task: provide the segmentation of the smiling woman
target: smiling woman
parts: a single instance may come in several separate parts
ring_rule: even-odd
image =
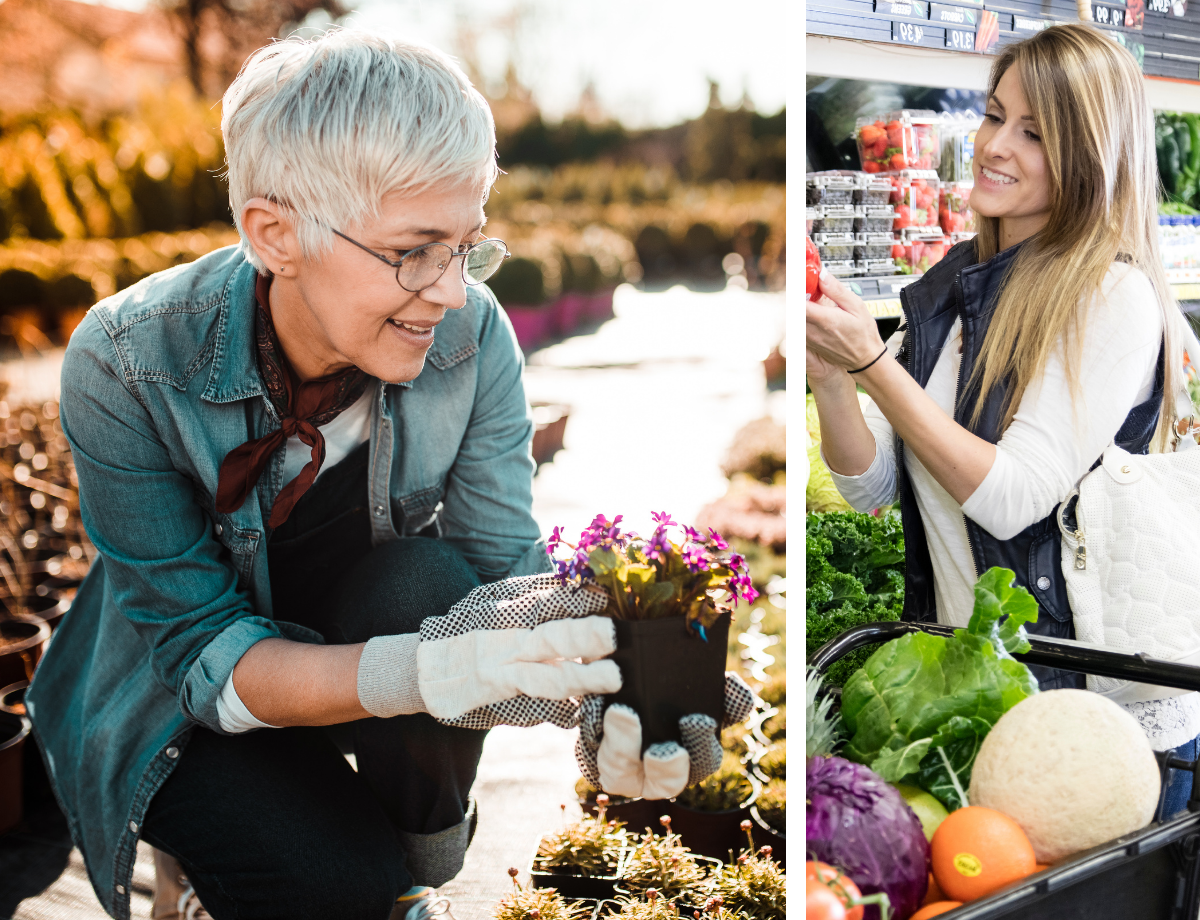
[[[1163,442],[1176,416],[1174,397],[1180,386],[1182,318],[1172,299],[1157,248],[1157,179],[1153,119],[1138,66],[1130,54],[1092,26],[1071,24],[1052,27],[1008,47],[995,60],[989,82],[985,122],[976,136],[972,197],[980,232],[902,292],[903,325],[886,347],[861,299],[829,275],[819,278],[824,298],[807,306],[806,368],[820,416],[823,455],[841,495],[860,511],[899,501],[907,550],[904,618],[967,626],[977,575],[996,565],[1011,569],[1039,603],[1039,616],[1031,631],[1056,638],[1075,638],[1054,513],[1110,443],[1139,454]],[[1155,747],[1193,756],[1200,727],[1200,696],[1133,704]],[[1083,686],[1082,675],[1033,666],[1042,689]],[[1182,806],[1189,778],[1168,796],[1164,813]],[[872,397],[864,413],[857,410],[856,382]]]
[[[151,277],[96,305],[72,337],[63,364],[61,418],[78,473],[81,514],[99,556],[25,697],[50,774],[103,906],[115,917],[128,917],[134,849],[140,837],[158,848],[156,917],[212,917],[422,918],[445,911],[431,889],[458,873],[477,820],[470,792],[487,725],[575,724],[580,698],[620,688],[612,621],[593,615],[604,601],[557,586],[531,513],[531,419],[522,384],[522,356],[507,318],[483,283],[507,256],[503,242],[483,239],[483,203],[496,173],[492,113],[457,65],[439,52],[359,32],[333,31],[317,39],[277,42],[253,54],[225,96],[223,120],[231,201],[242,243]],[[357,756],[355,773],[333,739]]]

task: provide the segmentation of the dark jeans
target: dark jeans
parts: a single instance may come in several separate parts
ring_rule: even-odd
[[[1154,820],[1165,820],[1186,809],[1187,802],[1191,795],[1193,783],[1193,774],[1187,770],[1171,769],[1167,771],[1165,795],[1161,798],[1162,806]],[[1173,753],[1178,759],[1193,762],[1200,756],[1200,737],[1187,742],[1173,749]]]
[[[369,718],[351,723],[358,773],[351,769],[326,730],[318,728],[265,729],[231,737],[196,727],[176,768],[152,802],[141,833],[148,842],[179,859],[206,909],[216,918],[386,918],[397,897],[413,885],[446,881],[422,878],[423,869],[412,864],[430,858],[425,836],[457,827],[466,833],[469,796],[486,732],[443,726],[425,713],[388,719]],[[458,551],[441,541],[417,537],[395,541],[366,552],[350,565],[345,556],[362,551],[361,531],[352,509],[310,530],[270,544],[272,584],[303,586],[289,602],[286,591],[275,592],[276,617],[302,623],[321,632],[329,643],[355,643],[380,635],[417,632],[424,617],[443,614],[480,582]]]

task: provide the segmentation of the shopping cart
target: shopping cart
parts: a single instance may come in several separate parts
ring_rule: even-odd
[[[1157,754],[1165,788],[1169,770],[1186,770],[1194,773],[1193,791],[1185,812],[1060,861],[1053,867],[1012,884],[994,894],[942,915],[948,920],[1187,920],[1200,917],[1200,761],[1186,762],[1167,752]],[[1030,636],[1031,651],[1013,656],[1025,663],[1188,690],[1200,690],[1200,668],[1154,659],[1141,654],[1128,655]],[[950,637],[954,628],[926,623],[884,622],[867,624],[845,631],[814,652],[807,662],[822,673],[832,663],[859,648],[919,631]],[[830,688],[835,698],[841,692]]]

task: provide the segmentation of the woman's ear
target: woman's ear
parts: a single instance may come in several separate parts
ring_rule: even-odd
[[[270,272],[278,274],[286,274],[287,267],[297,265],[299,258],[299,249],[291,221],[288,216],[278,204],[266,198],[251,198],[243,206],[241,216],[242,229],[255,253]]]

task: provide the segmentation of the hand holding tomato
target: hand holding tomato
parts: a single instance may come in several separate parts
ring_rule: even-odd
[[[806,237],[805,243],[806,263],[806,299],[816,299],[820,297],[820,287],[819,278],[821,270],[821,265],[819,251],[811,238]]]

